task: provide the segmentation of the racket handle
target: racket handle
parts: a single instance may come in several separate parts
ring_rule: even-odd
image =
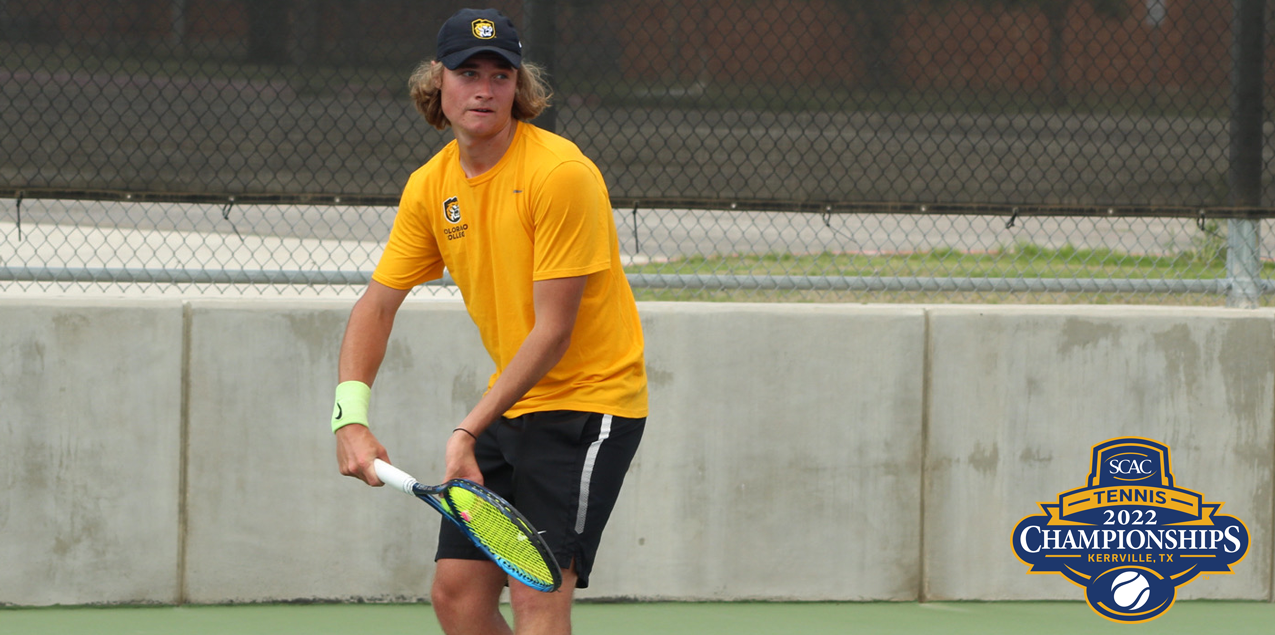
[[[413,487],[418,481],[405,472],[379,459],[374,459],[374,467],[378,478],[384,483],[402,491],[408,494],[413,494]]]

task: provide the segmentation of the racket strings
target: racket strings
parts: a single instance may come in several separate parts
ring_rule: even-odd
[[[449,489],[447,498],[451,499],[454,516],[468,527],[474,537],[494,556],[501,559],[523,574],[529,580],[547,586],[555,584],[552,568],[547,559],[552,557],[542,552],[538,547],[539,540],[533,540],[526,529],[504,512],[500,507],[468,490],[454,487]]]
[[[441,493],[429,494],[427,495],[437,503],[436,509],[452,519],[459,520],[455,512],[448,501],[447,497]]]

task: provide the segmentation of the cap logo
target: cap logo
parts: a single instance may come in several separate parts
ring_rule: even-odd
[[[491,20],[483,19],[477,19],[472,22],[472,32],[475,38],[482,39],[492,39],[496,37],[495,24]]]

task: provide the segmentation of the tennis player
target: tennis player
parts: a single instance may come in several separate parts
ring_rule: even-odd
[[[464,9],[449,18],[438,33],[436,59],[420,66],[410,80],[412,99],[427,121],[440,130],[451,128],[455,139],[409,177],[389,240],[371,282],[351,312],[340,353],[339,380],[333,421],[340,472],[379,486],[372,459],[389,457],[366,425],[370,388],[383,358],[395,315],[411,288],[451,272],[495,367],[484,396],[452,432],[445,448],[446,479],[466,478],[483,483],[512,502],[545,537],[563,569],[564,584],[558,593],[542,593],[512,582],[448,523],[441,524],[432,599],[443,631],[452,634],[512,632],[497,608],[502,589],[508,584],[517,633],[569,633],[573,589],[586,587],[602,533],[644,429],[648,406],[643,337],[634,299],[623,271],[608,191],[599,169],[572,142],[527,123],[547,107],[549,92],[536,67],[522,61],[520,40],[511,21],[498,11]]]

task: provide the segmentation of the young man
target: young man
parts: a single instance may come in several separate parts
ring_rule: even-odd
[[[365,423],[370,387],[381,364],[396,312],[412,287],[451,272],[496,369],[481,400],[452,432],[445,449],[446,471],[442,479],[466,478],[483,483],[511,501],[543,533],[564,570],[562,590],[545,594],[510,580],[447,522],[441,526],[432,599],[440,624],[449,635],[511,632],[497,607],[502,590],[508,584],[518,633],[568,633],[573,589],[586,587],[599,539],[643,431],[648,408],[642,332],[632,292],[622,269],[608,192],[599,170],[573,143],[528,124],[546,105],[548,92],[534,66],[522,63],[520,43],[511,21],[497,11],[464,9],[448,19],[438,34],[437,59],[420,67],[410,81],[415,104],[432,126],[453,129],[454,140],[409,178],[387,246],[371,283],[352,311],[341,348],[334,428],[340,473],[380,486],[371,462],[388,456]]]

